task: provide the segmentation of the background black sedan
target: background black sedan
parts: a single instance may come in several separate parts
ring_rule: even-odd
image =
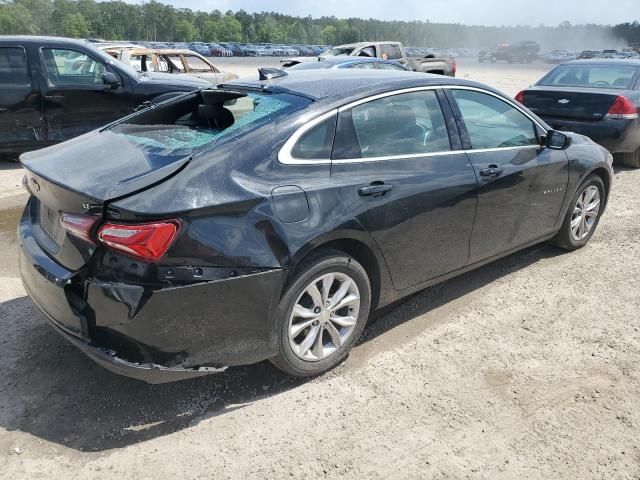
[[[640,167],[640,124],[638,118],[638,108],[640,104],[640,61],[632,60],[596,59],[567,62],[554,69],[533,86],[517,95],[516,99],[537,114],[555,129],[571,131],[588,136],[611,151],[619,164],[634,167]]]
[[[109,369],[154,383],[207,374],[229,366],[269,359],[289,375],[316,375],[340,363],[360,336],[371,310],[527,246],[549,240],[569,250],[583,247],[591,237],[606,206],[611,180],[610,154],[584,136],[559,134],[518,104],[482,84],[417,73],[343,69],[327,78],[323,71],[302,72],[265,81],[238,83],[188,94],[61,145],[23,155],[31,197],[20,224],[20,264],[24,287],[62,335]]]

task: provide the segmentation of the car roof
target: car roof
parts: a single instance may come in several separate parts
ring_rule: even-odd
[[[583,59],[567,62],[560,65],[599,65],[622,66],[631,66],[640,67],[640,60],[636,59],[613,59],[597,58],[595,59]]]
[[[293,93],[317,100],[327,100],[333,97],[361,97],[363,89],[369,95],[396,89],[424,86],[453,85],[459,85],[479,87],[491,91],[495,91],[484,85],[469,81],[446,76],[406,71],[395,71],[371,69],[338,69],[329,73],[325,69],[299,70],[292,74],[263,81],[243,79],[223,84],[228,87],[242,87],[254,89],[264,89],[273,92],[277,91]]]
[[[375,57],[370,57],[358,56],[354,57],[346,56],[336,56],[332,57],[328,57],[318,62],[319,63],[328,63],[340,65],[342,64],[361,63],[372,63],[376,62],[381,63],[390,63],[397,64],[397,62],[390,61]]]
[[[95,46],[93,43],[86,40],[66,38],[65,37],[43,36],[21,35],[0,35],[0,42],[28,44],[32,43],[63,44],[74,44],[78,46]]]

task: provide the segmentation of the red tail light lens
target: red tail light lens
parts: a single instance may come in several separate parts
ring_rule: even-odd
[[[80,214],[62,213],[60,220],[62,227],[71,234],[92,244],[95,244],[92,234],[93,227],[100,218],[101,217]]]
[[[619,119],[638,119],[638,107],[630,100],[624,96],[618,96],[609,110],[607,114],[608,118]]]
[[[100,242],[110,247],[147,261],[156,261],[164,256],[176,238],[181,228],[181,223],[177,219],[155,223],[135,224],[118,224],[107,222],[100,227],[97,237]]]
[[[524,91],[520,91],[515,97],[515,100],[521,104],[524,105]]]

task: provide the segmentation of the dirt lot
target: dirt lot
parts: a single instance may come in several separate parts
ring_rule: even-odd
[[[416,295],[376,315],[362,341],[344,365],[326,376],[307,382],[289,380],[265,363],[197,380],[153,387],[114,375],[95,365],[51,331],[22,289],[16,266],[15,226],[24,197],[19,191],[20,169],[3,164],[0,179],[0,478],[167,478],[446,478],[640,479],[640,210],[640,171],[617,169],[611,203],[589,246],[571,255],[542,244]],[[511,94],[537,80],[545,66],[480,65],[462,62],[459,75],[487,82]],[[254,71],[253,65],[236,63],[238,70]]]

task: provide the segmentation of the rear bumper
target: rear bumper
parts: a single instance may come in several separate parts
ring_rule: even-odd
[[[224,371],[228,365],[250,364],[269,358],[276,353],[276,340],[270,312],[279,297],[284,279],[284,270],[272,270],[221,280],[153,290],[145,287],[115,282],[105,282],[90,278],[80,280],[80,272],[69,271],[49,258],[34,239],[28,221],[22,221],[19,228],[20,251],[19,256],[20,271],[26,291],[45,315],[56,331],[100,365],[115,373],[151,383],[162,383],[191,378]]]
[[[628,120],[606,119],[596,122],[584,122],[541,116],[541,118],[553,128],[557,130],[571,131],[588,137],[608,150],[612,153],[633,152],[637,150],[640,146],[640,120]]]

